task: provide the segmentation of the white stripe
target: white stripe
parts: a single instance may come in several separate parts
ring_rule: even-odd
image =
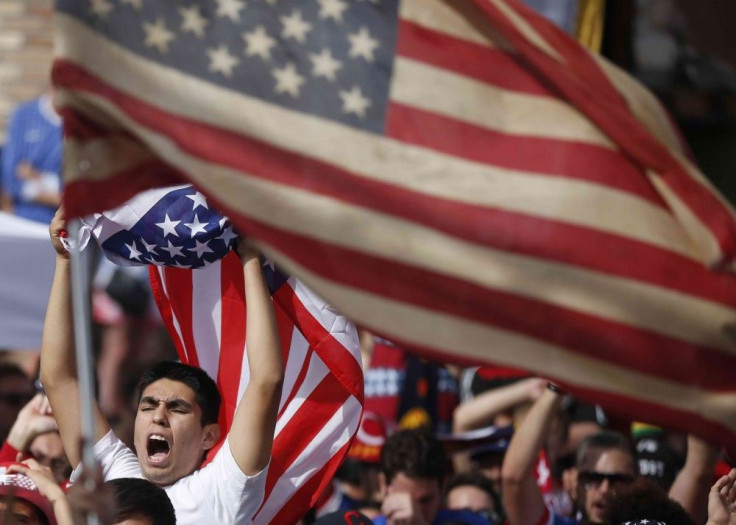
[[[400,5],[400,17],[415,24],[431,30],[443,33],[453,37],[488,47],[495,47],[496,44],[475,25],[469,22],[467,18],[456,8],[450,5],[459,3],[434,0],[401,0]],[[478,24],[482,23],[480,19],[474,21]]]
[[[676,221],[662,209],[620,191],[610,190],[595,184],[503,169],[455,158],[424,148],[416,147],[282,108],[214,86],[137,57],[96,36],[85,27],[63,15],[57,15],[59,25],[67,36],[66,47],[60,46],[58,51],[63,57],[85,56],[73,46],[100,51],[85,58],[84,66],[119,88],[167,111],[240,133],[256,136],[283,149],[316,158],[370,179],[397,185],[419,193],[512,211],[597,229],[625,236],[697,259]],[[115,118],[161,154],[168,150],[175,157],[179,155],[169,142],[164,146],[151,144],[151,135],[133,123],[111,104],[96,97],[80,94],[74,96],[74,105],[81,101],[80,111],[87,111],[90,104]],[[484,106],[483,100],[466,103],[474,107]],[[191,91],[199,93],[195,105],[191,99]],[[146,78],[145,86],[137,81],[137,77]],[[185,86],[182,90],[172,90],[172,86]],[[59,98],[70,100],[62,91]],[[447,173],[455,176],[448,180]]]
[[[179,321],[173,309],[169,307],[169,312],[171,316],[173,328],[178,338],[179,347],[183,349],[185,355],[189,355],[188,349],[186,347],[179,322]],[[162,267],[156,267],[161,285],[162,291],[170,305],[171,302],[171,298],[168,291],[165,275],[167,271]]]
[[[265,503],[254,523],[268,523],[283,507],[287,499],[312,478],[349,440],[357,430],[361,411],[361,405],[353,396],[349,396],[345,403],[326,423],[308,446],[298,456],[276,483],[270,496]]]
[[[281,398],[278,411],[282,410],[286,401],[290,396],[302,369],[307,366],[306,357],[309,347],[308,342],[300,331],[295,326],[292,330],[291,341],[285,372]]]
[[[409,58],[397,57],[395,61],[391,95],[392,99],[405,105],[441,115],[490,130],[513,135],[521,135],[546,139],[569,140],[614,149],[614,145],[603,132],[585,116],[567,102],[547,96],[539,96],[499,87]],[[468,103],[469,99],[476,102],[482,99],[483,103]]]
[[[540,34],[520,15],[504,0],[487,0],[498,8],[508,19],[512,23],[525,39],[559,62],[564,63],[563,59],[552,46],[548,44]]]
[[[204,370],[216,381],[218,377],[219,363],[221,351],[221,326],[222,322],[221,309],[221,263],[217,262],[206,267],[191,272],[192,280],[192,330],[195,347],[197,351],[199,366]]]
[[[328,300],[345,305],[346,314],[355,319],[360,319],[369,327],[380,327],[381,332],[419,346],[447,354],[456,354],[464,358],[486,363],[491,360],[497,364],[527,369],[540,375],[594,390],[611,393],[697,414],[736,431],[736,392],[723,393],[713,392],[638,372],[628,368],[595,359],[556,345],[517,333],[494,328],[471,321],[402,303],[335,283],[309,271],[276,250],[270,249],[278,263],[289,272],[311,282]],[[667,349],[661,349],[665,357]]]

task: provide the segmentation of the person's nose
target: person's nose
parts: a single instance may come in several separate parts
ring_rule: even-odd
[[[612,490],[612,486],[609,480],[608,479],[604,479],[601,483],[599,487],[599,492],[604,493],[604,494]]]
[[[164,404],[159,404],[154,411],[153,416],[153,422],[163,426],[167,426],[167,422],[166,411]]]

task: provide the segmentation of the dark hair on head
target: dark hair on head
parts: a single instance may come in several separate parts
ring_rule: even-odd
[[[386,482],[390,484],[396,475],[401,473],[411,478],[435,478],[441,485],[446,473],[446,459],[444,450],[440,442],[425,429],[408,429],[399,431],[388,437],[381,451],[381,469],[386,477]]]
[[[475,471],[470,472],[463,472],[455,474],[449,479],[445,491],[445,495],[455,488],[463,486],[473,486],[487,493],[493,501],[495,495],[492,482],[485,476],[479,472]]]
[[[668,497],[667,493],[656,483],[646,478],[639,478],[630,485],[617,490],[608,497],[603,517],[603,523],[607,525],[622,525],[628,522],[639,522],[645,521],[663,523],[667,525],[695,525],[694,520],[682,506],[674,500]]]
[[[153,525],[174,525],[176,521],[175,510],[165,490],[144,479],[130,478],[121,478],[106,482],[105,486],[110,489],[114,500],[113,524],[136,518],[142,518],[149,519]]]
[[[30,383],[30,380],[23,370],[17,365],[13,363],[9,362],[2,362],[0,365],[0,379],[8,377],[21,377],[25,379]]]
[[[202,411],[201,422],[203,426],[208,424],[217,423],[221,402],[221,396],[214,381],[202,369],[174,361],[162,361],[153,364],[143,374],[138,383],[137,397],[139,402],[145,389],[153,383],[161,379],[167,379],[180,382],[191,388],[194,392],[196,401]]]
[[[622,433],[611,431],[602,431],[588,436],[582,441],[578,448],[576,456],[576,465],[579,470],[583,470],[586,468],[592,468],[598,458],[603,452],[614,449],[622,451],[630,456],[632,469],[635,469],[634,452],[628,439]]]

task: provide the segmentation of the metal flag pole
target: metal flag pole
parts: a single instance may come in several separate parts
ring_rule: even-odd
[[[71,286],[77,371],[79,386],[82,442],[82,462],[84,470],[88,475],[97,469],[94,453],[95,435],[95,427],[94,408],[95,398],[93,374],[91,323],[89,284],[89,249],[84,253],[80,250],[78,242],[81,224],[80,219],[72,219],[68,225],[70,238],[76,240],[72,244],[70,257],[71,261]],[[88,525],[96,525],[100,523],[96,515],[89,513],[87,520]],[[87,477],[84,483],[95,483],[94,477]]]

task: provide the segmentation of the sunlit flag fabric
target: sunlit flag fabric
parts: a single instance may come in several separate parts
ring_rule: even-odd
[[[736,282],[732,273],[736,236],[734,213],[694,166],[665,112],[653,96],[623,72],[583,48],[532,10],[513,0],[248,1],[216,0],[189,5],[159,0],[132,2],[61,0],[57,2],[57,56],[53,74],[67,128],[66,201],[72,215],[119,203],[125,195],[164,181],[189,180],[232,220],[237,229],[259,239],[270,257],[356,321],[402,346],[443,358],[521,368],[555,379],[579,395],[648,422],[697,432],[720,442],[736,442]]]
[[[105,255],[118,264],[149,264],[154,297],[182,361],[203,368],[217,383],[223,398],[220,421],[224,428],[229,428],[237,405],[248,382],[248,362],[245,358],[246,314],[242,265],[236,254],[230,250],[236,237],[228,220],[208,204],[203,195],[190,186],[145,191],[116,209],[85,219],[83,243],[93,236],[103,249]],[[354,325],[296,279],[285,276],[267,261],[262,268],[272,295],[284,354],[286,373],[263,505],[256,516],[255,523],[293,523],[315,504],[347,452],[350,441],[357,431],[363,400],[363,381],[357,332]],[[219,444],[209,454],[210,459],[219,448]]]

